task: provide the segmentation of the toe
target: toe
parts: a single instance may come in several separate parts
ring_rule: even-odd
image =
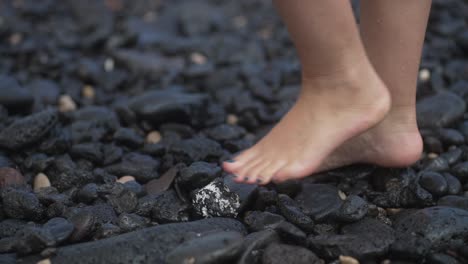
[[[261,164],[262,160],[260,157],[255,157],[257,158],[254,158],[250,161],[237,171],[236,176],[237,176],[235,181],[240,183],[240,182],[244,183],[249,181],[250,177],[250,175],[248,174],[252,168],[253,168],[259,164]]]
[[[307,164],[302,164],[295,162],[293,162],[282,168],[274,175],[273,180],[275,182],[283,182],[288,180],[302,178],[308,175],[307,171],[310,171],[310,166],[307,166]]]
[[[255,158],[255,151],[252,149],[247,149],[231,159],[224,162],[223,163],[223,169],[228,172],[234,174],[238,174],[240,170],[248,164],[252,159],[253,158]]]
[[[247,183],[253,184],[257,184],[261,183],[261,177],[260,172],[264,170],[264,168],[268,166],[270,163],[270,161],[268,160],[263,160],[263,161],[251,169],[247,174],[249,175],[249,179]],[[260,181],[258,181],[259,179]]]
[[[257,179],[261,181],[259,182],[257,183],[263,185],[264,185],[269,183],[278,170],[282,168],[286,163],[285,161],[274,161],[272,162],[271,162],[260,172],[258,177]]]

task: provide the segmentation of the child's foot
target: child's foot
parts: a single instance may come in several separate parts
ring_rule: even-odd
[[[222,164],[225,170],[237,176],[235,181],[250,183],[266,184],[274,178],[275,183],[289,179],[305,177],[317,170],[326,157],[347,140],[371,128],[384,118],[390,108],[390,99],[387,89],[370,65],[364,68],[355,67],[343,72],[303,81],[301,92],[296,103],[277,125],[262,139],[252,147],[243,152],[233,160]]]
[[[328,170],[356,163],[368,163],[388,167],[403,167],[408,166],[414,163],[420,158],[423,147],[422,139],[418,129],[414,112],[415,106],[409,107],[394,107],[382,122],[360,135],[347,141],[333,152],[324,162],[316,172]]]

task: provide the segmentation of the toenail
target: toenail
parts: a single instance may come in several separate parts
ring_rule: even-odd
[[[244,180],[247,181],[250,179],[248,177],[244,177]]]
[[[261,179],[257,179],[256,181],[257,183],[261,183],[263,181]]]

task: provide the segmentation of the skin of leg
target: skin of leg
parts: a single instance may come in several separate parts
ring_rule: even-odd
[[[370,128],[383,119],[390,106],[390,97],[384,84],[375,71],[366,55],[352,11],[350,3],[346,1],[322,1],[276,0],[275,4],[285,22],[297,50],[302,67],[302,88],[296,103],[277,125],[261,140],[251,148],[243,152],[231,162],[222,163],[225,170],[237,176],[236,181],[242,182],[267,184],[274,176],[274,181],[283,181],[288,179],[304,177],[310,175],[334,149],[350,138]]]
[[[422,151],[422,140],[418,130],[416,119],[416,99],[417,77],[418,70],[427,22],[431,5],[431,0],[410,1],[400,0],[361,0],[361,35],[368,56],[377,72],[388,88],[392,98],[392,108],[386,117],[380,124],[361,135],[348,141],[333,153],[322,166],[321,170],[331,169],[358,162],[365,162],[390,167],[402,167],[410,165],[418,160]]]

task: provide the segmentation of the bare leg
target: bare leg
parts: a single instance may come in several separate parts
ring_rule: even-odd
[[[286,24],[297,49],[302,66],[302,88],[297,102],[276,126],[263,139],[231,161],[223,164],[225,170],[237,175],[237,181],[266,184],[271,180],[278,181],[308,176],[316,170],[330,153],[347,140],[371,128],[384,118],[390,107],[390,97],[384,84],[378,76],[367,57],[358,32],[349,2],[340,0],[324,1],[276,0],[275,3]]]
[[[368,55],[377,72],[389,89],[392,99],[392,107],[385,119],[377,126],[358,137],[348,141],[333,154],[329,158],[322,166],[321,170],[329,169],[358,162],[367,162],[390,167],[398,167],[410,165],[419,159],[422,149],[422,140],[417,128],[415,106],[417,75],[426,27],[431,4],[431,0],[408,1],[404,0],[361,0],[361,28],[362,38]]]

